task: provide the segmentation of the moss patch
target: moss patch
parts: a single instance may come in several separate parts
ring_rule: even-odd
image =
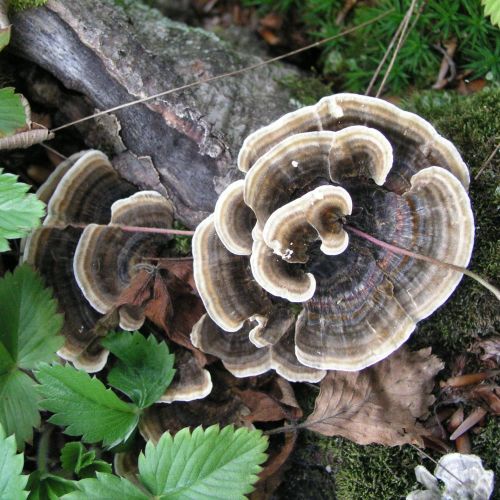
[[[332,93],[332,89],[321,81],[319,77],[309,76],[301,76],[289,75],[279,80],[278,83],[282,86],[290,91],[291,96],[296,102],[298,106],[306,106],[315,104],[319,99]]]
[[[500,152],[476,180],[474,178],[483,164],[500,140],[500,88],[496,87],[468,97],[432,92],[423,93],[414,97],[407,105],[409,109],[429,120],[441,134],[452,141],[461,153],[471,172],[470,194],[476,225],[476,240],[470,268],[488,280],[494,282],[500,274],[500,229],[497,221],[499,176],[498,172]],[[458,289],[444,306],[427,320],[420,323],[417,330],[411,338],[411,346],[416,347],[431,345],[434,349],[446,362],[450,362],[458,354],[464,352],[475,339],[490,335],[500,327],[500,316],[498,303],[491,293],[469,278],[464,278]]]

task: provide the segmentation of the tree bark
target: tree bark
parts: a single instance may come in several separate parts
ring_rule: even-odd
[[[45,7],[22,12],[12,16],[13,30],[11,49],[16,54],[35,63],[49,72],[69,91],[66,102],[60,105],[69,107],[77,91],[95,108],[103,110],[197,80],[228,72],[258,62],[258,58],[237,52],[213,34],[166,19],[157,11],[138,6],[129,7],[125,10],[109,0],[49,0]],[[272,64],[241,75],[206,84],[118,111],[115,119],[109,117],[98,122],[102,133],[86,134],[85,139],[88,146],[109,148],[115,153],[114,164],[123,175],[143,189],[157,190],[172,200],[177,210],[177,218],[192,228],[212,211],[218,195],[229,183],[241,176],[236,167],[237,153],[244,138],[251,132],[294,108],[288,89],[278,83],[281,78],[298,72],[281,64]]]

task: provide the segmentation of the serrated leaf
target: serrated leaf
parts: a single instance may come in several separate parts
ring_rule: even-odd
[[[126,332],[111,332],[101,343],[114,354],[119,360],[108,374],[108,383],[128,396],[140,408],[145,408],[156,402],[165,392],[172,380],[175,372],[173,368],[174,360],[174,355],[169,353],[168,345],[164,342],[157,342],[152,335],[147,338],[137,332],[130,333]]]
[[[89,478],[94,478],[97,473],[105,473],[112,474],[112,465],[102,460],[94,460],[92,463],[85,467],[82,467],[78,475],[78,477],[82,479]]]
[[[106,389],[100,380],[70,366],[53,366],[45,365],[38,370],[36,374],[38,381],[42,384],[38,389],[44,398],[41,402],[41,407],[54,413],[49,422],[66,427],[64,433],[74,436],[81,435],[83,441],[91,443],[102,441],[104,446],[111,447],[127,439],[138,424],[139,414],[135,406],[121,401],[110,389]]]
[[[53,474],[41,474],[38,470],[30,475],[28,486],[30,492],[27,500],[58,500],[64,494],[77,490],[76,482]]]
[[[8,239],[12,239],[24,237],[30,231],[40,225],[40,218],[44,216],[45,212],[45,204],[38,199],[36,195],[27,193],[30,188],[27,184],[17,182],[17,175],[3,173],[0,168],[0,253],[9,249]]]
[[[18,370],[14,370],[0,376],[0,422],[8,434],[15,434],[18,448],[22,449],[24,445],[24,441],[31,442],[33,434],[33,427],[40,426],[40,415],[38,409],[38,395],[36,391],[36,382],[25,373]]]
[[[10,87],[0,89],[0,138],[8,136],[13,134],[17,131],[21,130],[27,126],[29,122],[29,108],[27,105],[26,101],[21,94],[16,94],[14,88]],[[10,29],[7,31],[3,31],[3,33],[10,33]]]
[[[121,478],[111,474],[97,473],[97,479],[86,479],[76,482],[79,490],[68,494],[62,497],[62,500],[86,500],[90,499],[109,500],[123,499],[124,500],[149,500],[149,496],[141,492],[138,488],[125,478]]]
[[[12,365],[25,369],[34,369],[39,362],[50,362],[56,357],[56,352],[62,345],[64,341],[63,337],[58,335],[62,327],[63,319],[62,315],[57,314],[57,304],[49,290],[44,288],[41,278],[27,264],[20,266],[12,273],[7,273],[0,281],[0,363],[0,373],[5,373]],[[11,366],[7,365],[10,356],[12,361]]]
[[[94,450],[87,451],[81,442],[70,442],[65,445],[62,450],[60,459],[63,470],[77,475],[81,478],[94,477],[96,472],[112,473],[112,466],[105,461],[97,459]]]
[[[482,3],[484,7],[485,15],[490,17],[492,24],[500,27],[500,0],[482,0],[481,4]]]
[[[23,500],[27,498],[28,492],[24,490],[29,477],[21,474],[23,469],[24,463],[23,454],[16,454],[16,445],[14,436],[6,437],[4,429],[0,425],[0,498],[11,500]]]
[[[245,428],[235,429],[231,426],[224,427],[221,431],[217,425],[204,430],[200,427],[196,428],[191,435],[188,428],[182,429],[173,437],[168,433],[163,434],[156,446],[148,441],[144,454],[139,455],[139,476],[141,481],[154,496],[171,500],[194,498],[241,499],[253,490],[252,486],[258,479],[257,475],[261,469],[259,465],[266,460],[267,438],[263,437],[261,431],[251,431]]]

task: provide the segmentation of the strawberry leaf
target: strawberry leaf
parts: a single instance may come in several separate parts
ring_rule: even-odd
[[[110,448],[126,440],[136,428],[139,418],[137,406],[121,401],[110,389],[106,389],[100,380],[70,366],[54,366],[44,365],[35,373],[40,384],[39,391],[44,398],[40,403],[41,407],[54,413],[49,422],[59,425],[66,426],[65,433],[74,436],[81,435],[83,441],[91,443],[102,441],[104,446]]]
[[[24,489],[28,480],[28,476],[21,475],[24,464],[23,454],[16,454],[16,444],[14,435],[6,438],[4,429],[0,425],[0,498],[12,500],[23,500],[27,498],[28,494]]]
[[[102,342],[103,346],[110,350],[119,360],[108,375],[108,383],[115,388],[126,394],[139,408],[145,408],[153,404],[162,396],[172,380],[175,372],[173,368],[174,360],[174,355],[169,353],[168,345],[164,342],[157,342],[153,336],[145,337],[138,332],[129,333],[123,332],[111,332]]]
[[[36,197],[36,195],[27,193],[30,188],[27,184],[17,182],[17,176],[3,172],[0,168],[0,253],[9,249],[8,239],[12,239],[24,237],[30,230],[40,225],[40,218],[45,214],[45,204]],[[0,127],[1,125],[1,115],[0,117]],[[2,105],[0,101],[0,110]]]
[[[156,497],[172,499],[197,498],[240,499],[253,490],[252,486],[258,479],[257,475],[261,470],[260,464],[266,460],[267,438],[263,437],[260,431],[251,431],[245,428],[234,429],[231,425],[221,429],[216,425],[203,430],[200,426],[191,433],[188,428],[182,429],[173,437],[168,433],[163,434],[157,445],[148,441],[144,454],[139,455],[139,478],[146,488]]]

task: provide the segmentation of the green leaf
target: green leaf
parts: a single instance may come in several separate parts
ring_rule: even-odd
[[[134,405],[123,402],[110,390],[105,388],[101,381],[96,378],[91,378],[87,373],[77,370],[70,366],[54,366],[44,365],[36,373],[38,381],[42,384],[38,389],[44,398],[40,403],[42,407],[54,413],[49,422],[59,425],[66,426],[65,433],[74,436],[81,435],[83,441],[92,443],[102,441],[104,446],[111,447],[127,439],[137,425],[139,417],[139,413]]]
[[[23,454],[16,454],[16,445],[14,436],[5,437],[5,431],[0,426],[0,498],[11,500],[15,500],[26,499],[28,494],[24,489],[28,480],[28,476],[21,475],[24,464]]]
[[[30,492],[27,500],[59,500],[60,497],[65,494],[77,490],[76,482],[53,474],[43,474],[39,471],[35,471],[30,476],[28,486]]]
[[[27,184],[17,182],[17,176],[10,174],[4,174],[0,168],[0,252],[7,251],[9,247],[7,240],[24,237],[30,231],[40,225],[40,218],[44,216],[45,210],[45,204],[38,199],[36,195],[27,193],[30,188]],[[0,116],[2,106],[0,101]],[[0,117],[0,126],[1,124],[1,115]]]
[[[24,441],[31,442],[33,434],[33,427],[40,426],[40,416],[37,403],[39,398],[36,389],[36,382],[26,374],[18,370],[15,370],[9,373],[5,373],[0,376],[0,422],[8,434],[15,434],[18,448],[22,449],[24,445]]]
[[[96,459],[95,451],[87,451],[81,442],[70,442],[65,445],[61,452],[61,464],[63,469],[68,472],[76,474],[81,478],[94,477],[96,472],[112,473],[112,466],[105,461]]]
[[[108,383],[128,396],[140,408],[145,408],[153,404],[162,396],[172,380],[175,372],[173,368],[174,360],[174,355],[169,353],[168,347],[165,342],[157,342],[152,335],[146,338],[138,332],[129,333],[123,332],[111,332],[102,342],[103,346],[110,350],[119,360],[108,375]]]
[[[0,51],[6,46],[9,44],[10,40],[11,31],[10,26],[8,27],[0,28]]]
[[[78,477],[82,479],[89,478],[95,478],[97,473],[105,473],[112,474],[112,466],[108,463],[103,460],[94,460],[92,463],[85,467],[81,468],[80,473],[79,471]]]
[[[481,2],[484,7],[485,15],[490,17],[492,24],[500,27],[500,0],[482,0]]]
[[[85,479],[76,483],[80,491],[76,491],[63,496],[61,500],[86,500],[90,499],[109,500],[123,499],[124,500],[147,500],[151,497],[143,493],[134,485],[125,478],[120,478],[114,475],[110,474],[97,473],[97,479]]]
[[[16,94],[14,88],[10,87],[0,89],[0,138],[14,134],[17,131],[24,128],[27,124],[28,119],[29,119],[26,102],[21,94]],[[5,42],[5,33],[3,37]]]
[[[21,368],[30,370],[35,368],[39,362],[48,362],[56,358],[56,352],[62,345],[64,341],[63,337],[58,335],[62,327],[63,319],[62,315],[57,314],[57,305],[49,290],[44,287],[40,277],[27,264],[20,266],[12,273],[7,273],[0,281],[0,373],[4,373],[14,365]]]
[[[266,461],[267,438],[263,437],[261,431],[251,431],[245,428],[234,429],[231,425],[220,430],[216,424],[204,430],[200,427],[196,428],[191,435],[188,428],[182,429],[173,437],[168,433],[163,434],[156,446],[151,442],[147,442],[145,453],[139,456],[139,476],[141,481],[152,494],[169,500],[195,498],[241,499],[253,490],[252,486],[258,479],[257,475],[262,468],[258,465]]]

